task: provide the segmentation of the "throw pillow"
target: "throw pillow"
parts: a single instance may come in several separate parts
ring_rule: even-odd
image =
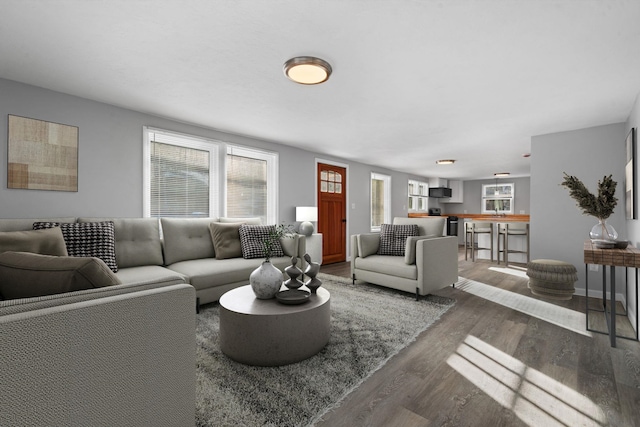
[[[120,280],[107,266],[101,259],[93,258],[43,255],[23,252],[5,252],[0,255],[0,294],[5,299],[27,298],[75,291],[121,284]]]
[[[47,255],[66,256],[68,255],[63,235],[60,229],[55,229],[0,232],[0,253],[8,251],[25,252],[37,253]]]
[[[275,232],[275,225],[254,225],[242,224],[239,229],[242,253],[243,258],[247,259],[260,258],[265,258],[263,242],[264,242],[270,239],[273,240],[273,246],[272,257],[282,257],[284,254],[279,239],[273,239],[270,235]]]
[[[378,254],[381,255],[404,256],[406,241],[409,236],[418,236],[418,228],[417,224],[400,225],[382,224],[381,226],[380,239],[380,245],[378,250]]]
[[[97,257],[104,261],[109,268],[114,272],[118,271],[115,252],[115,229],[113,221],[106,221],[102,222],[70,223],[42,222],[35,222],[32,227],[37,230],[55,227],[60,227],[66,245],[67,251],[69,256],[82,257]]]
[[[240,227],[243,223],[226,223],[212,222],[209,226],[216,259],[238,258],[243,256],[239,231]]]

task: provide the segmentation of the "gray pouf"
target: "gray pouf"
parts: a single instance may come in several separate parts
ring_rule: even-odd
[[[562,261],[546,259],[531,260],[527,265],[527,276],[529,276],[529,287],[532,293],[542,297],[559,300],[570,300],[575,290],[574,285],[577,280],[577,271],[574,265]]]

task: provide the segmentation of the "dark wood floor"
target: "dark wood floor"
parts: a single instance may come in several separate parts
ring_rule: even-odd
[[[318,426],[545,426],[605,426],[640,426],[640,342],[619,339],[617,348],[611,348],[607,336],[598,334],[589,337],[463,291],[449,287],[436,293],[456,299],[456,305],[413,343],[395,356],[347,397],[340,407],[328,414]],[[460,276],[531,298],[551,302],[530,295],[526,279],[488,269],[495,265],[487,261],[467,262],[460,253]],[[350,277],[348,262],[323,266],[321,272]],[[553,304],[584,313],[585,297],[574,296],[572,300]]]

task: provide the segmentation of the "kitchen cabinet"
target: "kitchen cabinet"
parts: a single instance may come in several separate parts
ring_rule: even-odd
[[[408,208],[409,212],[423,212],[427,211],[428,205],[427,201],[428,193],[428,184],[425,182],[413,180],[408,180]]]

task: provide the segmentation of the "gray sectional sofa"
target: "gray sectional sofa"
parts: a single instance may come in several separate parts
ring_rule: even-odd
[[[216,259],[209,226],[210,222],[220,222],[231,223],[242,222],[259,223],[259,219],[252,218],[110,218],[66,217],[66,218],[10,219],[0,219],[0,232],[8,231],[31,230],[34,222],[56,222],[60,223],[113,221],[115,229],[115,250],[118,269],[116,275],[123,284],[118,287],[141,289],[163,285],[186,283],[194,287],[200,305],[216,301],[228,290],[247,284],[250,273],[262,263],[263,259],[246,259],[242,258]],[[305,236],[295,234],[281,240],[284,256],[272,258],[271,263],[282,270],[289,264],[292,256],[298,256],[302,261],[306,250]]]
[[[214,219],[88,218],[0,219],[0,232],[30,230],[34,222],[57,222],[64,223],[113,221],[115,230],[116,275],[121,284],[36,297],[0,300],[0,359],[4,365],[0,372],[0,425],[131,426],[193,426],[195,422],[195,311],[196,297],[202,304],[215,301],[228,290],[248,283],[249,274],[264,260],[238,258],[216,259],[209,226]],[[303,255],[306,250],[304,236],[295,235],[281,240],[285,256],[270,259],[272,263],[281,269],[290,264],[290,257]],[[216,218],[217,222],[238,222],[231,218]]]

